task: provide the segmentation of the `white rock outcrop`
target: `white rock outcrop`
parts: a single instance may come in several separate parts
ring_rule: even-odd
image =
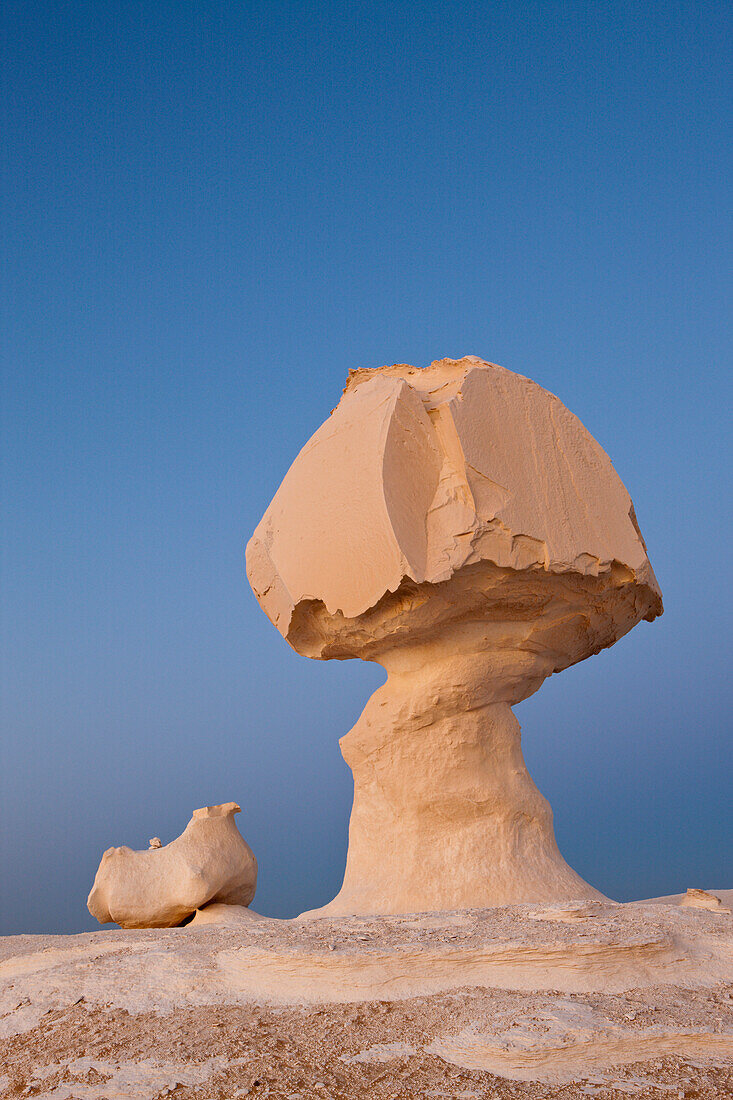
[[[135,851],[127,847],[111,848],[104,853],[87,902],[88,909],[101,923],[114,922],[124,928],[171,927],[179,925],[194,914],[196,910],[211,902],[247,907],[255,895],[257,876],[257,864],[254,854],[237,829],[233,816],[241,810],[235,802],[195,810],[189,823],[180,837],[165,846],[152,846],[146,851]]]
[[[551,809],[528,775],[511,706],[538,690],[546,677],[611,645],[642,619],[651,621],[662,612],[661,596],[628,494],[604,451],[557,398],[526,378],[472,356],[438,361],[424,370],[402,365],[352,372],[338,407],[298,455],[247,546],[247,575],[261,606],[295,651],[319,659],[356,657],[381,663],[389,675],[341,746],[356,783],[344,884],[337,898],[319,913],[392,913],[597,898],[601,896],[565,863],[555,843]]]
[[[700,908],[706,910],[727,913],[731,913],[731,908],[724,904],[720,897],[702,889],[696,888],[689,888],[678,904],[684,907]]]

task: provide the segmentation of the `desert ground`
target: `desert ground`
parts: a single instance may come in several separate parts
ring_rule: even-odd
[[[220,1100],[243,1097],[295,1100],[397,1100],[505,1098],[720,1098],[733,1096],[733,919],[730,912],[681,907],[675,897],[642,904],[579,903],[563,907],[516,905],[487,909],[399,916],[271,920],[234,906],[209,906],[183,928],[103,931],[67,936],[10,936],[0,941],[0,1096],[49,1100],[160,1100]],[[729,907],[733,891],[714,891]]]

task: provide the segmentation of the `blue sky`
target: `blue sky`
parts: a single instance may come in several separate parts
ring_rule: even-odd
[[[78,931],[95,927],[84,902],[104,848],[178,836],[195,806],[235,799],[244,807],[238,823],[261,863],[256,909],[285,916],[324,902],[339,890],[352,786],[337,745],[382,677],[380,668],[359,662],[312,662],[294,655],[259,610],[244,575],[244,545],[297,451],[336,404],[349,368],[476,354],[528,375],[557,394],[608,450],[632,497],[665,598],[665,617],[551,681],[517,709],[530,771],[553,805],[560,849],[585,878],[618,899],[733,884],[730,725],[730,264],[730,10],[714,3],[212,3],[44,3],[4,5],[2,84],[2,425],[0,855],[0,932]]]

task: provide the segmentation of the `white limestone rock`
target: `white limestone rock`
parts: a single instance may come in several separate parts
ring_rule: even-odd
[[[679,902],[680,906],[705,909],[711,911],[727,913],[731,913],[731,909],[726,905],[724,905],[720,897],[702,889],[696,888],[688,888],[685,895]]]
[[[512,706],[539,689],[545,678],[611,645],[643,619],[650,621],[662,613],[661,596],[627,492],[605,452],[557,398],[524,377],[470,355],[462,360],[440,360],[423,370],[403,364],[351,373],[341,402],[298,455],[247,546],[247,573],[262,609],[295,650],[318,659],[359,657],[381,663],[389,675],[341,746],[356,782],[345,880],[339,896],[320,914],[393,913],[489,906],[517,902],[554,903],[601,897],[564,862],[555,842],[551,810],[526,770]]]
[[[238,906],[248,906],[256,893],[257,863],[254,854],[237,829],[233,816],[241,810],[235,802],[195,810],[189,823],[181,836],[164,847],[152,844],[148,851],[135,851],[127,847],[111,848],[104,853],[87,902],[88,909],[100,923],[115,922],[124,928],[171,927],[179,925],[208,903],[215,902]]]

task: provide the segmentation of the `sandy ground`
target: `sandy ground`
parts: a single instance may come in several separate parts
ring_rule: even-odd
[[[733,1098],[733,916],[669,904],[589,904],[553,909],[525,906],[399,917],[274,922],[227,906],[205,911],[188,927],[173,930],[103,931],[75,936],[19,936],[0,939],[0,1096],[55,1100],[162,1100],[215,1100],[244,1097],[400,1100],[502,1098]]]

